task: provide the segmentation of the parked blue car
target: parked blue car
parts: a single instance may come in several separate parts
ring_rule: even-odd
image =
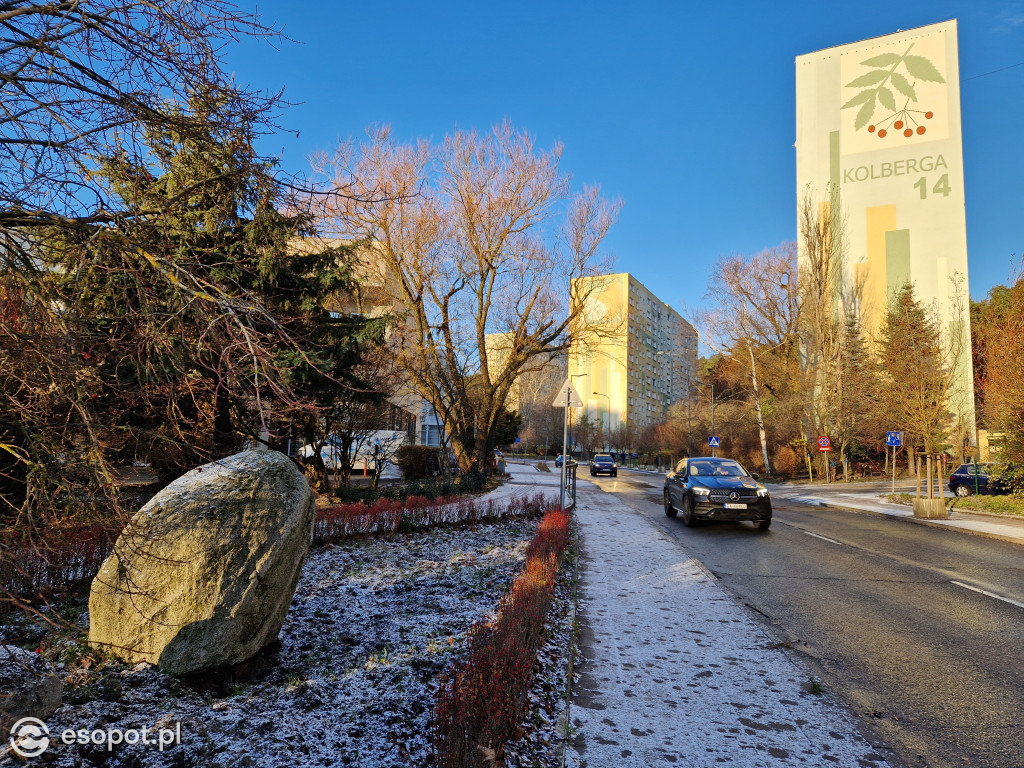
[[[1008,493],[1010,489],[1000,480],[999,473],[1005,466],[989,463],[969,463],[961,465],[951,474],[948,485],[951,492],[958,497],[965,497],[976,493],[999,494]]]

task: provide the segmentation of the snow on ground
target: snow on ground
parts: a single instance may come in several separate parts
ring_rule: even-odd
[[[665,766],[823,766],[880,768],[887,763],[859,733],[853,715],[826,694],[815,693],[808,670],[778,644],[696,561],[650,522],[607,494],[586,490],[580,496],[577,514],[582,535],[581,598],[581,653],[570,716],[576,739],[567,764],[590,768],[621,768]]]
[[[171,727],[180,722],[181,742],[160,752],[156,746],[122,746],[108,753],[105,746],[53,745],[32,763],[41,766],[179,767],[238,768],[249,766],[358,766],[362,768],[405,768],[429,763],[428,730],[440,674],[464,654],[465,633],[473,622],[490,616],[524,561],[525,548],[536,528],[536,520],[511,520],[498,523],[352,540],[310,553],[277,646],[237,672],[234,678],[211,674],[187,681],[176,680],[147,665],[63,670],[76,685],[66,685],[63,706],[47,721],[54,740],[66,729],[131,729]],[[527,737],[518,749],[525,755],[535,752]],[[533,696],[546,697],[541,679]],[[524,737],[540,728],[527,722]]]

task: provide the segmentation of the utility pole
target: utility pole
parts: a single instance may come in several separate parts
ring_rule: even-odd
[[[565,501],[566,493],[567,469],[569,459],[567,455],[568,437],[568,422],[570,413],[571,391],[571,386],[566,389],[565,412],[563,422],[563,443],[562,462],[560,484],[560,509],[566,509]]]

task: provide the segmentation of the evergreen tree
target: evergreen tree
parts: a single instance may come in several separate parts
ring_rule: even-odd
[[[879,345],[883,390],[882,402],[888,416],[893,422],[893,429],[905,431],[909,446],[921,446],[928,455],[941,449],[947,437],[952,417],[949,408],[949,397],[953,382],[954,355],[944,344],[937,322],[917,299],[912,284],[906,283],[891,298],[881,331]]]
[[[838,413],[838,438],[841,454],[852,460],[863,459],[879,441],[884,428],[881,406],[882,393],[879,387],[879,369],[862,335],[859,321],[855,312],[849,310],[844,321],[840,362],[841,374],[840,406]]]
[[[352,285],[352,247],[296,248],[295,238],[313,234],[308,214],[286,209],[272,167],[254,157],[252,124],[221,125],[202,116],[217,106],[198,93],[181,110],[188,131],[180,134],[173,123],[152,127],[145,136],[150,152],[144,164],[125,153],[97,159],[97,174],[118,208],[112,223],[87,223],[45,231],[35,237],[36,271],[18,274],[32,299],[21,305],[21,325],[30,325],[34,344],[16,356],[6,347],[3,356],[11,363],[3,392],[3,432],[15,436],[13,455],[29,470],[22,483],[11,470],[7,500],[67,512],[65,501],[107,495],[117,504],[110,463],[148,461],[171,477],[201,462],[233,453],[248,439],[264,439],[281,448],[293,424],[309,434],[336,397],[347,394],[380,399],[355,372],[363,344],[381,339],[384,320],[369,322],[329,313],[330,298]]]

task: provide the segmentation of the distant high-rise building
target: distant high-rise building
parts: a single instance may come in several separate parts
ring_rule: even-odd
[[[553,400],[568,375],[568,357],[565,351],[552,356],[538,355],[522,369],[510,389],[505,405],[506,409],[517,413],[521,422],[519,435],[524,449],[556,444],[562,438],[563,410],[551,407]],[[505,367],[508,355],[508,348],[512,341],[512,333],[495,333],[486,335],[486,344],[488,359],[488,367],[492,376]]]
[[[574,285],[576,295],[583,297],[583,311],[574,331],[569,359],[569,376],[584,402],[583,412],[591,423],[602,428],[608,441],[621,426],[640,428],[665,420],[671,406],[695,395],[695,375],[697,363],[697,335],[692,325],[629,273],[580,278]]]

